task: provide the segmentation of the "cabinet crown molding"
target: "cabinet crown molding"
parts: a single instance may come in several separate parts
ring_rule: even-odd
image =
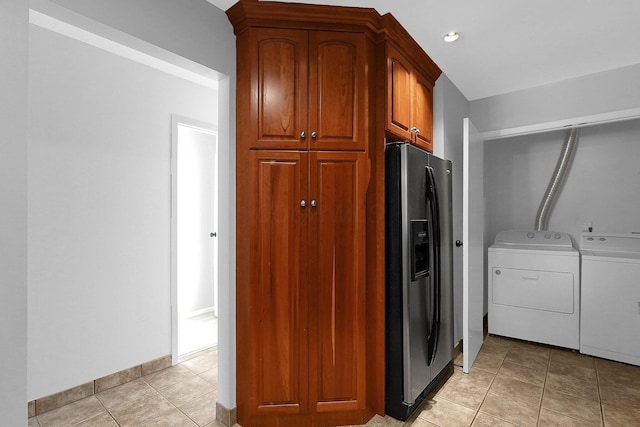
[[[382,26],[378,29],[381,39],[392,44],[403,53],[403,55],[410,59],[412,65],[420,71],[424,75],[430,79],[433,85],[442,72],[440,68],[435,63],[391,13],[387,13],[381,17]]]
[[[375,9],[371,8],[348,7],[291,3],[276,2],[270,1],[240,0],[225,12],[233,26],[236,35],[250,27],[257,26],[273,28],[281,28],[315,30],[356,31],[369,31],[376,35],[381,25],[381,17]]]
[[[379,42],[390,42],[406,56],[410,58],[414,66],[418,69],[434,83],[440,75],[442,71],[425,52],[400,23],[389,12],[382,16],[374,8],[368,8],[288,3],[271,1],[241,0],[225,11],[237,35],[251,27],[260,27],[340,31],[364,31]]]

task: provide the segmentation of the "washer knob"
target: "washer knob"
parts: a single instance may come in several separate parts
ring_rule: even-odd
[[[527,234],[527,238],[531,239],[535,237],[535,234],[532,232],[528,232]]]

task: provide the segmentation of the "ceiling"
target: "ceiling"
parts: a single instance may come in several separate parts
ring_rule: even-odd
[[[297,3],[308,3],[366,7],[374,7],[381,15],[389,11],[401,23],[469,101],[524,89],[571,78],[640,63],[640,2],[636,0],[395,0],[296,0]],[[442,36],[451,30],[461,33],[460,39],[453,43],[444,43]],[[206,0],[223,10],[228,9],[237,0]]]

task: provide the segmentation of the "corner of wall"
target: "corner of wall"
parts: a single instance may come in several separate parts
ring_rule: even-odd
[[[3,362],[0,371],[0,412],[3,425],[27,426],[27,289],[27,169],[28,122],[28,1],[0,2],[0,69],[0,91],[3,95],[0,104],[0,125],[3,130],[3,140],[0,146],[0,195],[3,207],[0,212],[0,262],[2,296],[0,300],[0,337],[4,349]]]

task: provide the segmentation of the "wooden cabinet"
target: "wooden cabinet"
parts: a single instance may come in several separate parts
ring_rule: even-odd
[[[226,11],[237,38],[236,123],[236,247],[237,397],[238,423],[245,427],[326,426],[364,424],[376,413],[384,415],[384,141],[390,134],[400,138],[414,126],[422,130],[414,144],[431,144],[431,89],[439,71],[433,63],[430,75],[417,65],[431,61],[391,15],[380,16],[374,9],[241,0]],[[387,79],[387,49],[393,43],[398,61],[388,63],[395,80]],[[387,103],[393,103],[393,118],[386,120]],[[392,92],[385,85],[388,80],[394,84]]]
[[[371,131],[375,82],[371,75],[376,49],[374,33],[358,19],[347,25],[336,23],[336,8],[249,1],[242,1],[227,12],[237,34],[237,214],[237,382],[238,422],[244,426],[327,426],[365,423],[376,412],[383,412],[382,386],[372,387],[369,378],[383,378],[385,373],[374,370],[366,361],[381,357],[380,348],[368,341],[367,280],[367,195],[369,191]]]
[[[271,149],[352,150],[364,150],[366,145],[363,115],[365,110],[366,91],[365,76],[365,34],[359,33],[262,28],[250,29],[251,44],[257,51],[252,56],[251,73],[252,89],[257,95],[255,100],[256,108],[251,111],[257,116],[250,121],[257,124],[257,134],[251,145],[252,148]]]
[[[391,135],[390,137],[408,141],[428,151],[433,152],[432,132],[433,122],[433,114],[432,110],[433,102],[433,83],[419,73],[401,53],[387,42],[386,46],[387,90],[387,115],[386,126]]]

